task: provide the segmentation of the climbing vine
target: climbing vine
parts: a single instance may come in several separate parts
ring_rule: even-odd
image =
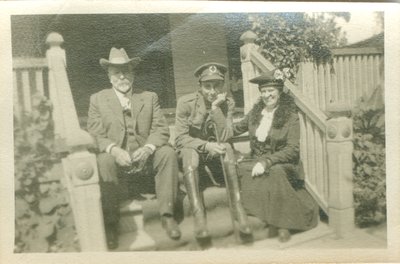
[[[52,117],[52,105],[48,99],[40,95],[34,95],[32,99],[32,111],[18,118],[14,117],[15,196],[15,252],[46,252],[69,251],[78,251],[78,246],[76,242],[72,214],[64,189],[57,174],[61,173],[61,168],[56,166],[60,161],[54,153],[54,133]]]

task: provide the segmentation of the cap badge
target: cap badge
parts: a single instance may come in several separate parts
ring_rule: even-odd
[[[217,69],[215,65],[213,65],[209,67],[209,71],[212,73],[216,73],[217,71]]]

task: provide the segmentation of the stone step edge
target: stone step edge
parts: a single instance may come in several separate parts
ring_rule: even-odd
[[[121,217],[126,215],[130,216],[142,214],[146,214],[145,220],[147,221],[159,216],[157,199],[147,199],[142,201],[134,200],[127,200],[121,204],[120,209]],[[226,192],[226,188],[222,187],[211,187],[204,191],[204,195],[206,210],[209,211],[214,209],[217,207],[227,207],[228,205],[227,197]],[[186,195],[183,206],[185,216],[190,215],[190,206]]]
[[[279,250],[284,250],[292,248],[308,242],[316,240],[333,235],[334,234],[334,230],[328,226],[329,225],[320,221],[315,228],[295,234],[293,234],[291,238],[288,242],[284,243],[279,242],[276,238],[273,239],[269,238],[261,240],[255,241],[251,246],[251,248],[256,250],[259,249],[266,249],[264,248]],[[248,249],[248,246],[240,245],[235,248],[240,249]]]

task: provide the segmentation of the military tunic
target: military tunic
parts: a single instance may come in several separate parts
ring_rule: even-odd
[[[198,168],[200,175],[211,172],[217,181],[222,182],[223,177],[221,164],[219,158],[210,156],[205,149],[205,144],[210,141],[217,141],[217,136],[211,123],[214,123],[219,137],[220,142],[226,142],[229,138],[233,136],[232,123],[232,118],[234,107],[234,103],[233,99],[229,98],[217,108],[213,110],[208,105],[201,93],[195,92],[181,97],[178,101],[176,113],[176,121],[175,125],[176,131],[176,135],[175,144],[180,158],[182,162],[181,166],[185,168],[190,166],[195,169]],[[227,143],[226,147],[231,148]]]

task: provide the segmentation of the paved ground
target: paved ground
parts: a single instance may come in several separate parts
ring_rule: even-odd
[[[243,245],[234,237],[232,224],[228,208],[226,207],[225,192],[224,188],[211,188],[206,191],[206,199],[208,226],[212,236],[212,244],[207,246],[201,247],[193,238],[193,219],[190,215],[188,202],[184,200],[185,219],[180,223],[182,234],[181,240],[176,241],[169,239],[162,228],[157,213],[157,204],[155,200],[149,200],[144,202],[145,230],[152,238],[156,242],[156,246],[150,250],[174,251],[212,250],[236,249],[240,250],[247,249],[265,249],[290,250],[291,248],[298,249],[313,249],[317,248],[324,249],[355,248],[379,248],[381,249],[386,247],[386,225],[365,229],[356,229],[345,237],[338,239],[326,223],[322,222],[315,229],[305,232],[294,234],[289,242],[285,243],[281,243],[275,238],[267,238],[268,228],[255,218],[251,218],[250,221],[254,231],[254,242]],[[128,251],[129,246],[134,238],[134,233],[125,233],[120,235],[120,246],[116,251]]]

